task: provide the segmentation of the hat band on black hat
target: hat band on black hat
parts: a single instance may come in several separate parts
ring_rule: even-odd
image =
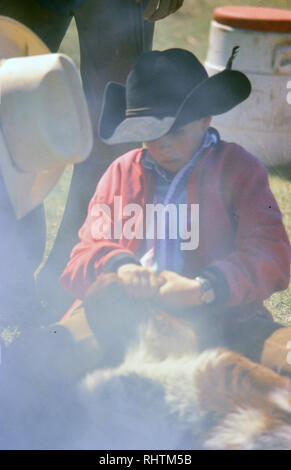
[[[127,108],[125,111],[125,116],[128,117],[140,117],[149,116],[153,117],[162,118],[168,116],[175,116],[179,108],[180,104],[180,103],[174,106],[170,103],[166,104],[168,105],[156,107],[158,106],[132,108]]]
[[[152,108],[150,107],[144,107],[142,108],[130,108],[126,109],[125,113],[126,117],[137,116],[144,115],[148,115],[152,113]]]

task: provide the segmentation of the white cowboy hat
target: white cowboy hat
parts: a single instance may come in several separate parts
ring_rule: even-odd
[[[0,61],[0,88],[1,94],[0,117],[0,170],[17,217],[21,218],[38,205],[54,186],[67,164],[78,163],[86,159],[91,151],[93,143],[92,129],[86,102],[77,68],[69,57],[62,54],[50,54],[48,49],[32,31],[10,18],[0,17],[0,57],[5,60]],[[8,58],[10,53],[17,54],[17,58]],[[38,54],[24,57],[28,54]]]

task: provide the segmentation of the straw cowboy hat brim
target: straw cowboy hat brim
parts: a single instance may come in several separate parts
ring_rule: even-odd
[[[250,83],[245,74],[235,70],[226,69],[215,75],[208,77],[207,72],[195,56],[187,51],[176,49],[171,49],[163,52],[155,51],[145,54],[141,57],[140,62],[147,59],[147,65],[152,73],[145,78],[142,74],[146,71],[139,64],[129,75],[125,86],[111,81],[105,90],[101,115],[99,123],[99,133],[102,140],[108,144],[151,141],[159,138],[168,133],[174,124],[181,125],[211,115],[217,115],[228,111],[243,101],[249,96],[251,89]],[[158,62],[156,54],[168,54],[165,58],[174,61],[178,58],[176,70],[171,70],[172,63],[169,61],[162,64]],[[193,87],[188,85],[183,76],[193,74]],[[168,82],[170,82],[170,93],[166,93]],[[174,95],[174,104],[172,108],[169,104]],[[151,65],[149,54],[153,55]],[[175,80],[177,91],[173,89]],[[184,89],[189,91],[183,96]],[[181,50],[181,58],[178,57]],[[195,73],[198,77],[195,81]],[[184,62],[186,65],[183,71]]]
[[[29,29],[14,21],[1,17],[0,23],[7,26],[9,43],[13,43],[11,35],[12,27],[18,31],[16,44],[19,50],[38,53],[35,55],[5,59],[0,64],[1,105],[0,110],[0,147],[1,151],[0,168],[9,196],[17,218],[21,218],[37,206],[47,195],[54,186],[68,164],[79,163],[88,157],[93,145],[92,129],[87,106],[78,72],[72,60],[62,54],[50,54],[48,49]],[[3,50],[3,55],[7,58],[7,51]]]
[[[3,16],[0,16],[0,58],[22,57],[34,55],[49,54],[50,50],[38,36],[26,26],[11,18]]]

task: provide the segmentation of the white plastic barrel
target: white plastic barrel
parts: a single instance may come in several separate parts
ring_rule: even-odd
[[[239,143],[269,166],[286,163],[291,160],[291,11],[266,8],[244,7],[222,7],[214,10],[214,19],[211,24],[208,53],[205,65],[210,76],[224,69],[233,47],[239,44],[240,48],[231,68],[244,72],[252,83],[252,91],[250,96],[246,101],[227,113],[213,118],[212,125],[218,129],[221,135],[222,139]]]

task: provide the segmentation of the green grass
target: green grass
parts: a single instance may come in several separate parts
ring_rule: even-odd
[[[174,15],[156,23],[154,43],[154,49],[164,49],[172,47],[181,47],[193,51],[201,60],[205,60],[208,46],[208,34],[213,8],[227,4],[238,5],[247,5],[280,8],[291,9],[291,0],[265,0],[237,1],[185,0],[183,8]],[[291,164],[284,167],[279,167],[269,170],[270,184],[282,212],[285,225],[291,239]],[[48,228],[48,238],[46,255],[52,245],[62,214],[72,169],[68,168],[55,189],[47,199],[46,205]],[[266,302],[266,306],[273,312],[275,319],[283,323],[291,325],[291,284],[284,292],[276,293]],[[62,44],[61,51],[69,55],[79,66],[79,45],[74,22],[73,21]]]
[[[284,166],[269,169],[270,186],[276,198],[283,215],[283,220],[289,236],[291,240],[291,163]],[[272,312],[277,321],[282,323],[291,325],[291,282],[289,288],[285,291],[273,294],[273,296],[264,303]]]

